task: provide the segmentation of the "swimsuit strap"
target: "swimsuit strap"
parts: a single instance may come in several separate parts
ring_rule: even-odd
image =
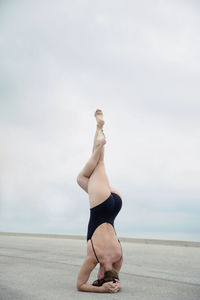
[[[97,256],[95,252],[92,240],[92,239],[91,237],[91,241],[94,253],[99,264],[99,261]]]
[[[119,241],[121,248],[122,256],[123,258],[123,252],[121,244],[119,238],[118,240]]]

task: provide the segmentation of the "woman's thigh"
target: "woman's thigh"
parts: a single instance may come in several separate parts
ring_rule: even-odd
[[[90,177],[88,183],[88,192],[90,200],[90,203],[94,206],[99,204],[108,198],[110,195],[111,194],[109,181],[106,172],[104,163],[100,162],[102,163],[98,163],[96,167]]]

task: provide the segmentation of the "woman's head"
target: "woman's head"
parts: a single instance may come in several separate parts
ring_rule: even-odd
[[[115,279],[118,279],[119,281],[119,276],[117,270],[116,271],[113,267],[111,270],[105,271],[104,276],[104,278],[95,280],[95,281],[91,284],[95,286],[99,286],[103,285],[103,283],[111,281],[115,282]]]

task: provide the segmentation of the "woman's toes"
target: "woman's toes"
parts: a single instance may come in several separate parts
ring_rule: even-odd
[[[98,111],[97,109],[94,115],[96,118],[104,119],[103,118],[103,112],[102,111],[98,109]]]

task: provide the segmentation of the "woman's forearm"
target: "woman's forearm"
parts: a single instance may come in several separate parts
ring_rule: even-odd
[[[87,292],[92,292],[103,293],[105,292],[102,286],[94,286],[90,284],[86,283],[84,284],[82,284],[78,289],[78,291]]]

